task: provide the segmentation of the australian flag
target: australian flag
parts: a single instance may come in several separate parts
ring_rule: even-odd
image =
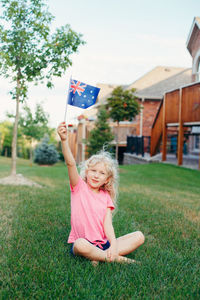
[[[95,104],[97,98],[100,90],[101,89],[90,85],[88,85],[79,81],[70,79],[70,83],[68,97],[68,104],[70,105],[79,107],[85,109]]]

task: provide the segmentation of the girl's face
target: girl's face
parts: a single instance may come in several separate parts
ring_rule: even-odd
[[[101,164],[101,162],[91,166],[90,166],[86,173],[87,183],[89,186],[94,192],[98,192],[101,186],[108,182],[108,176],[106,168],[104,163],[102,162]]]

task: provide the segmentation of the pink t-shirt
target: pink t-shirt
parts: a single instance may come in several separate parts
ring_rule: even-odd
[[[108,207],[114,210],[114,206],[109,193],[101,190],[99,193],[95,193],[80,176],[79,181],[75,187],[70,186],[71,190],[71,231],[68,239],[68,243],[73,243],[79,238],[85,238],[91,242],[98,240],[103,243],[107,241],[104,230],[103,225],[104,220],[106,213]]]

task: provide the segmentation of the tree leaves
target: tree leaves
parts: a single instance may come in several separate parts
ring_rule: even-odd
[[[2,18],[5,24],[0,26],[0,70],[2,75],[10,77],[12,82],[15,83],[15,88],[11,93],[14,100],[18,96],[22,102],[27,96],[27,84],[32,81],[36,83],[47,78],[47,87],[52,87],[52,80],[54,76],[61,76],[72,63],[70,56],[72,53],[77,52],[79,46],[84,43],[82,40],[82,35],[77,33],[70,28],[70,25],[66,25],[59,28],[52,35],[50,32],[50,26],[54,17],[47,10],[46,6],[42,0],[26,0],[22,1],[6,0],[0,0],[4,9]],[[19,86],[16,84],[18,79]]]
[[[107,106],[109,113],[110,117],[116,122],[125,121],[125,120],[130,121],[132,121],[135,116],[139,113],[140,109],[139,103],[136,101],[136,97],[134,95],[135,90],[125,90],[120,86],[116,88],[112,91],[111,98],[110,96],[107,100]]]
[[[115,138],[114,137],[111,132],[111,129],[107,121],[108,117],[105,107],[101,107],[99,110],[97,121],[95,123],[95,128],[91,130],[88,140],[87,145],[87,150],[89,154],[90,155],[95,154],[99,151],[105,146],[107,147],[107,150],[109,150],[111,141]]]
[[[40,81],[47,80],[47,87],[53,87],[52,80],[54,76],[61,76],[72,63],[70,56],[72,53],[77,51],[79,46],[84,43],[81,39],[82,36],[71,30],[69,25],[57,29],[55,33],[51,35],[50,28],[53,17],[49,12],[45,4],[44,0],[0,0],[3,8],[3,14],[1,18],[5,22],[0,27],[0,71],[2,76],[9,77],[14,86],[10,93],[12,98],[16,100],[16,116],[13,134],[12,153],[12,174],[16,174],[16,147],[17,135],[19,103],[24,101],[27,97],[28,87],[28,82],[33,82],[36,84]]]
[[[107,104],[106,106],[109,112],[109,116],[116,122],[118,123],[117,129],[116,144],[116,159],[118,159],[118,152],[119,126],[119,122],[122,121],[132,121],[137,114],[138,114],[140,110],[140,106],[138,102],[137,103],[136,98],[134,95],[134,89],[130,90],[125,90],[120,86],[113,90],[111,95],[112,96],[107,99]]]
[[[41,104],[37,104],[36,106],[35,115],[33,115],[30,108],[26,105],[23,110],[23,114],[20,115],[19,120],[19,125],[23,134],[30,140],[33,138],[37,140],[40,140],[48,130],[48,120],[49,116],[43,109]]]

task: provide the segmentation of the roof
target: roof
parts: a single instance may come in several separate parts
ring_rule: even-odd
[[[177,74],[185,70],[185,68],[172,67],[162,66],[158,66],[153,69],[137,80],[130,85],[129,85],[127,89],[131,89],[134,88],[138,91],[148,88],[160,82]]]
[[[151,99],[156,100],[161,100],[166,92],[177,88],[184,85],[191,83],[191,76],[192,72],[191,69],[179,68],[176,67],[158,66],[128,86],[124,86],[124,89],[129,89],[136,88],[136,91],[135,95],[139,98]],[[98,106],[105,103],[107,98],[111,95],[111,91],[119,85],[103,84],[96,84],[101,89],[98,98],[98,102],[90,109],[85,112],[84,115],[86,118],[90,119],[92,116],[97,114]]]
[[[197,30],[200,30],[200,17],[195,17],[193,20],[193,22],[188,36],[186,44],[187,48],[191,55],[191,45],[193,40],[195,40],[195,38]]]
[[[146,89],[145,93],[145,97],[152,96],[157,97],[159,99],[161,98],[161,94],[164,89],[162,87],[161,92],[160,94],[160,92],[154,93],[154,91],[150,88],[168,78],[170,78],[177,74],[178,74],[186,70],[185,68],[172,67],[162,66],[157,66],[152,70],[147,73],[143,76],[131,84],[127,86],[124,86],[125,89],[130,89],[135,88],[136,90],[137,95],[141,95],[140,91]],[[110,96],[113,89],[118,86],[116,85],[104,84],[99,84],[97,85],[100,89],[101,88],[96,106],[98,106],[101,104],[105,103],[106,99]],[[186,84],[192,82],[187,80],[185,80]],[[170,88],[174,88],[174,85],[170,85],[169,84]],[[159,86],[155,88],[159,90]],[[181,79],[181,85],[183,81]],[[146,93],[150,93],[149,95]]]
[[[159,100],[163,98],[164,94],[169,91],[191,83],[192,81],[192,69],[183,69],[183,70],[176,74],[170,77],[160,81],[144,89],[138,90],[135,94],[138,98]]]

